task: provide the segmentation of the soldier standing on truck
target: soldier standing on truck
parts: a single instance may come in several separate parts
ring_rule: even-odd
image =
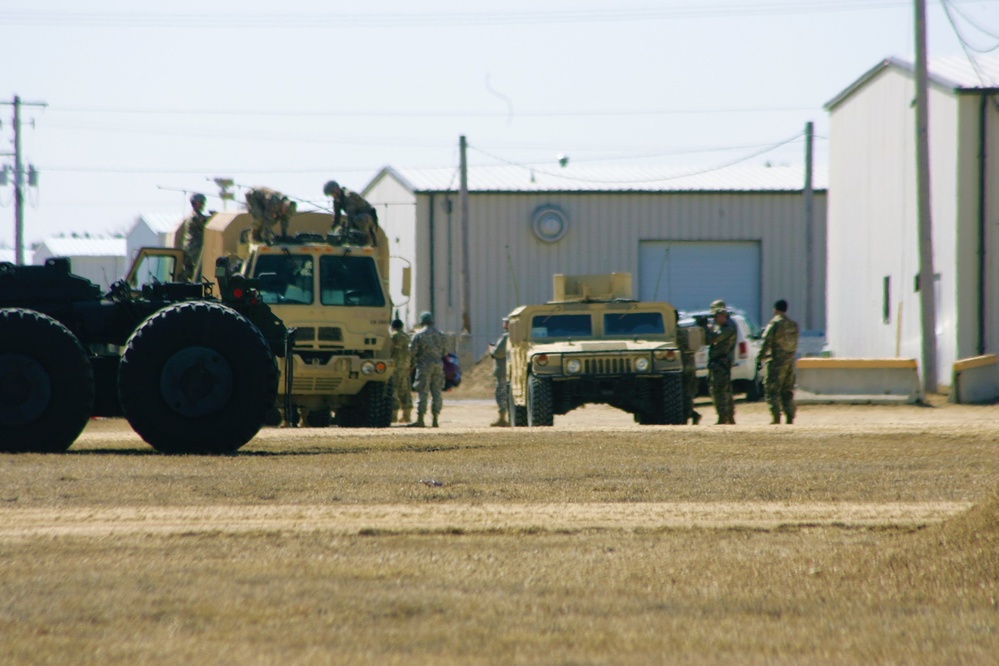
[[[280,226],[280,237],[287,237],[290,218],[296,214],[297,204],[286,196],[270,188],[258,187],[250,190],[246,193],[245,198],[248,210],[253,218],[251,229],[251,239],[256,242],[268,243],[275,238],[274,225]]]
[[[682,363],[684,423],[690,420],[692,425],[698,425],[702,416],[693,408],[698,389],[698,380],[696,374],[696,350],[690,349],[688,331],[677,326],[676,331],[677,346],[681,349]],[[679,321],[679,312],[675,311],[677,322]]]
[[[508,336],[508,318],[504,317],[502,321],[503,333],[494,345],[490,345],[490,354],[494,362],[494,368],[493,373],[495,385],[495,390],[494,394],[498,409],[498,419],[489,425],[496,427],[505,427],[510,425],[507,415],[508,404],[507,399],[506,368],[506,344]]]
[[[716,424],[735,424],[734,416],[735,410],[732,392],[731,369],[734,362],[734,355],[737,336],[737,326],[729,319],[726,303],[720,299],[711,302],[710,311],[714,324],[708,328],[703,318],[699,318],[698,323],[705,328],[707,340],[709,345],[708,366],[710,387],[718,418]]]
[[[435,327],[433,317],[429,310],[420,314],[421,329],[414,334],[409,346],[411,361],[416,369],[414,388],[418,393],[417,420],[409,425],[413,427],[425,427],[425,416],[427,409],[428,392],[431,396],[432,427],[439,427],[439,417],[442,407],[442,391],[444,384],[443,358],[447,353],[447,337]]]
[[[325,195],[332,198],[333,215],[332,232],[334,236],[338,236],[343,243],[354,242],[351,238],[351,232],[355,232],[363,239],[362,243],[377,246],[375,230],[378,224],[376,211],[361,195],[340,186],[337,182],[331,180],[326,183],[323,190]]]
[[[182,226],[182,234],[184,241],[183,250],[184,248],[183,268],[180,281],[190,281],[195,277],[196,267],[200,265],[201,254],[203,245],[205,226],[209,217],[204,211],[206,200],[205,194],[195,193],[190,198],[192,214],[186,218]]]
[[[757,362],[764,369],[764,383],[766,399],[769,404],[772,417],[771,424],[779,424],[782,407],[788,424],[792,424],[796,413],[793,393],[795,381],[794,364],[799,334],[799,328],[796,322],[786,316],[787,302],[781,299],[774,303],[774,316],[767,325],[762,335],[762,342]]]
[[[403,330],[404,324],[400,319],[394,319],[391,324],[391,356],[395,366],[393,381],[393,422],[410,422],[413,403],[412,398],[412,390],[410,382],[410,352],[409,347],[411,340],[410,336]]]

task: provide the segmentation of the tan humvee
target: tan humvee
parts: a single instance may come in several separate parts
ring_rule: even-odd
[[[666,302],[639,302],[632,299],[632,274],[616,273],[608,275],[554,276],[554,300],[545,304],[518,307],[509,314],[506,375],[510,420],[513,426],[551,426],[555,415],[561,415],[588,403],[605,403],[633,414],[641,424],[682,424],[684,420],[681,350],[677,346],[675,309]],[[703,342],[695,332],[690,343],[694,350]]]

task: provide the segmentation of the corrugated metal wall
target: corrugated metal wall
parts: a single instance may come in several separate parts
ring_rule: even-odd
[[[630,272],[638,279],[638,259],[640,240],[750,240],[760,242],[762,250],[761,302],[767,305],[780,297],[789,300],[793,314],[802,312],[807,295],[803,196],[799,193],[566,193],[496,194],[470,194],[471,319],[474,354],[480,356],[488,343],[499,335],[501,317],[520,304],[542,302],[552,297],[552,275],[556,273],[576,274]],[[444,329],[459,330],[461,322],[461,245],[458,197],[453,195],[450,215],[446,195],[436,194],[434,198],[434,242],[432,261],[434,268],[434,299],[437,320]],[[556,205],[569,217],[569,231],[556,243],[545,243],[534,236],[532,222],[534,213],[542,205]],[[816,194],[814,208],[818,257],[824,256],[825,219],[825,193]],[[429,195],[420,194],[420,227],[429,219]],[[825,302],[818,304],[818,328],[824,328]],[[429,229],[419,229],[420,243],[429,238]],[[824,263],[816,272],[816,279],[824,282]],[[770,315],[769,309],[758,316],[765,321]]]

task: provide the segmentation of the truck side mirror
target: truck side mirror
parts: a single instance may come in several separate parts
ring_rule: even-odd
[[[402,270],[402,287],[401,291],[403,295],[409,297],[411,294],[411,289],[412,271],[410,266],[405,266]]]

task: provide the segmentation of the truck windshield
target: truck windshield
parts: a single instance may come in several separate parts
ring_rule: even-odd
[[[630,336],[635,335],[661,335],[665,333],[662,315],[658,312],[639,312],[637,313],[608,313],[604,315],[604,331],[606,335]]]
[[[386,301],[374,260],[368,256],[320,256],[320,300],[323,305],[377,307],[384,306]]]
[[[271,304],[310,304],[314,301],[313,288],[313,279],[314,269],[312,256],[305,254],[281,253],[283,254],[263,254],[258,256],[254,269],[254,277],[260,278],[260,291],[263,302]]]
[[[537,315],[532,318],[531,339],[567,337],[579,338],[592,336],[592,329],[591,316],[587,314],[558,314],[554,315]]]

